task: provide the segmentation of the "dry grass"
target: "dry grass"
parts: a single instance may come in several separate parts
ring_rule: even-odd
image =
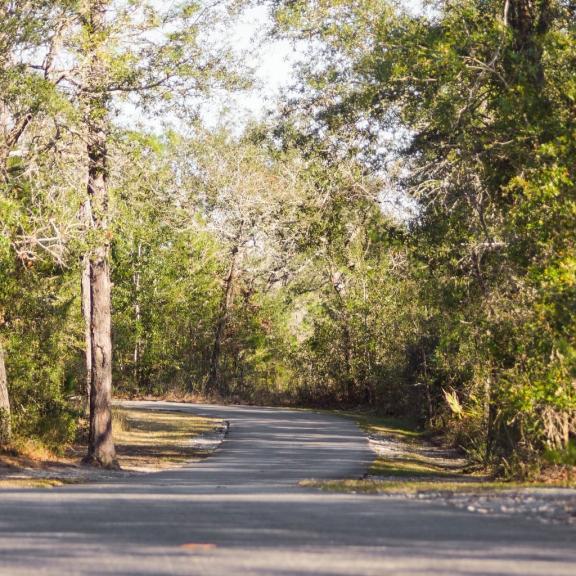
[[[201,435],[215,432],[225,424],[222,420],[198,417],[185,412],[160,411],[114,408],[113,415],[113,429],[118,458],[124,474],[128,472],[152,472],[177,466],[189,461],[206,457],[210,452],[194,441]],[[45,488],[113,477],[114,472],[81,467],[81,461],[86,453],[86,444],[81,442],[67,448],[63,456],[57,456],[46,450],[39,442],[17,441],[10,449],[0,453],[0,488]]]
[[[368,479],[318,480],[307,480],[300,482],[301,487],[317,488],[327,492],[338,493],[381,494],[411,494],[444,492],[449,493],[468,493],[472,494],[500,492],[514,490],[521,488],[551,488],[550,484],[542,484],[523,482],[462,482],[420,481],[405,482],[380,480],[373,478]],[[568,487],[562,484],[563,488]]]
[[[119,409],[115,411],[118,415],[115,419],[122,418],[126,419],[116,435],[116,446],[121,466],[126,469],[143,470],[154,470],[163,469],[195,459],[206,457],[209,453],[195,446],[193,440],[200,435],[213,432],[224,424],[221,420],[202,418],[181,412],[156,411]]]
[[[404,458],[396,458],[392,460],[383,457],[379,457],[375,460],[370,469],[370,475],[385,477],[395,477],[416,480],[414,479],[451,478],[461,473],[454,470],[449,470],[441,466],[429,461],[422,461],[417,455],[411,455]]]
[[[22,439],[18,438],[13,441],[10,447],[0,451],[0,481],[2,481],[2,474],[14,470],[23,468],[37,470],[41,470],[52,465],[69,464],[67,459],[54,453],[37,441],[29,439]]]
[[[195,445],[194,439],[203,434],[213,432],[223,425],[223,420],[199,417],[185,412],[113,408],[113,430],[118,459],[123,470],[132,471],[152,471],[166,469],[188,461],[205,457],[209,454]],[[76,446],[69,452],[77,458],[84,454],[86,447]]]
[[[51,488],[64,485],[76,484],[79,483],[77,480],[64,478],[0,478],[0,489],[10,489],[33,488]]]

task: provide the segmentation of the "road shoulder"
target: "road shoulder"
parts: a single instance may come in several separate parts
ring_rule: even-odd
[[[219,447],[227,431],[227,424],[223,419],[202,417],[177,411],[140,409],[133,407],[115,406],[113,420],[116,446],[121,470],[106,470],[82,465],[81,461],[86,451],[85,438],[80,437],[77,443],[68,447],[59,456],[42,451],[35,453],[8,451],[0,455],[0,488],[38,488],[90,482],[108,481],[151,473],[177,467],[189,462],[198,461],[207,457]]]

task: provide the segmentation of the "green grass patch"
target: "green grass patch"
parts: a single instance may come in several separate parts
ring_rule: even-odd
[[[492,493],[529,488],[569,488],[575,486],[528,483],[516,482],[473,482],[425,481],[403,482],[372,479],[315,480],[311,479],[300,482],[300,486],[307,488],[315,488],[326,492],[337,493],[382,494],[391,494],[406,495],[422,493],[436,493],[440,492],[453,493],[464,493],[477,494]]]
[[[336,410],[336,414],[355,419],[361,429],[370,434],[386,436],[396,436],[408,441],[412,439],[421,439],[427,434],[420,428],[416,422],[406,419],[401,419],[392,417],[380,416],[370,412],[360,411],[348,411]]]

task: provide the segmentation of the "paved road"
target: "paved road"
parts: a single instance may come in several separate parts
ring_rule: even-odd
[[[576,530],[568,527],[546,526],[533,521],[480,516],[438,505],[399,498],[355,495],[331,495],[297,487],[297,480],[310,477],[325,478],[362,474],[371,457],[366,441],[352,422],[337,417],[280,409],[152,404],[145,406],[168,407],[227,418],[231,424],[230,435],[218,452],[208,460],[179,469],[115,483],[60,488],[53,490],[0,490],[0,572],[1,576],[74,574],[243,576],[352,575],[434,576],[529,575],[555,576],[576,574]]]

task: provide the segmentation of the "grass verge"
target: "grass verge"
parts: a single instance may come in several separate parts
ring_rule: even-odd
[[[301,487],[316,488],[329,492],[376,494],[463,493],[487,493],[526,488],[565,488],[576,487],[576,482],[568,482],[563,479],[541,482],[494,481],[478,472],[473,472],[464,458],[455,451],[432,443],[428,434],[411,421],[379,416],[369,412],[343,411],[336,411],[337,414],[354,419],[358,425],[370,438],[376,449],[375,458],[365,478],[357,479],[318,480],[312,479],[301,482]]]
[[[128,470],[151,471],[169,468],[191,460],[206,457],[210,451],[200,447],[193,441],[200,436],[213,432],[224,425],[222,420],[195,416],[189,413],[172,411],[160,411],[114,408],[115,440],[118,457],[122,468]]]
[[[209,455],[215,447],[215,443],[206,444],[198,442],[200,436],[217,432],[225,426],[222,420],[195,416],[190,413],[119,408],[113,409],[113,429],[117,454],[122,470],[117,472],[81,466],[81,461],[87,450],[86,442],[81,439],[73,445],[63,449],[63,457],[44,450],[39,443],[17,442],[13,448],[0,454],[0,488],[44,488],[112,478],[119,474],[124,475],[132,473],[152,472],[175,467],[189,461],[203,458]]]
[[[514,482],[500,482],[494,481],[472,482],[410,481],[412,482],[391,481],[372,478],[366,479],[320,480],[305,480],[299,483],[301,487],[314,488],[333,493],[382,494],[403,494],[436,493],[440,492],[451,493],[466,493],[475,494],[514,490],[521,488],[551,488],[550,484]]]

